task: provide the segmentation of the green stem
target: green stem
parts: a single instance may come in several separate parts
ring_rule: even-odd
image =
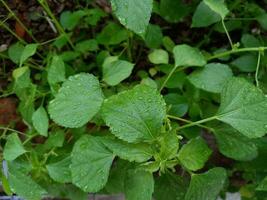
[[[75,49],[75,48],[72,42],[66,33],[63,28],[58,21],[52,12],[49,6],[46,1],[47,0],[38,0],[39,3],[43,8],[48,15],[52,20],[54,23],[56,27],[60,34],[61,33],[68,41],[68,42],[73,49]]]
[[[214,55],[209,57],[207,60],[209,61],[215,59],[231,55],[232,54],[234,54],[244,52],[262,51],[263,51],[267,50],[267,47],[252,47],[250,48],[246,48],[234,49],[220,53]]]
[[[256,20],[256,18],[223,18],[226,20],[231,20],[244,21],[249,21]]]
[[[38,70],[43,71],[43,69],[39,67],[34,64],[28,62],[27,65],[32,68]]]
[[[193,126],[197,126],[203,123],[215,120],[217,119],[217,116],[214,116],[204,119],[194,122],[192,122],[183,126],[179,127],[178,126],[178,130],[183,130],[181,129],[188,128]]]
[[[222,22],[222,25],[224,29],[228,39],[230,43],[232,49],[234,49],[234,46],[232,40],[228,31],[225,25],[224,20],[223,18],[221,22]]]
[[[184,122],[189,124],[193,123],[195,123],[191,121],[186,119],[171,115],[167,115],[168,118]],[[198,126],[202,128],[206,129],[213,132],[213,129],[210,127],[200,124],[196,124],[196,126]]]
[[[177,68],[178,67],[174,67],[168,75],[161,86],[159,90],[161,93],[162,90],[165,86],[170,78],[173,74]]]
[[[11,95],[15,93],[11,92],[9,93],[8,93],[0,95],[0,98],[3,98]]]
[[[0,141],[3,137],[5,139],[6,138],[6,134],[8,130],[6,129],[5,129],[0,137]]]
[[[32,39],[33,39],[35,43],[39,43],[38,42],[33,35],[22,22],[9,7],[5,2],[4,0],[0,0],[5,7],[11,14],[20,25],[28,34],[29,35],[30,35]]]
[[[15,132],[19,134],[24,135],[24,136],[29,137],[28,135],[20,131],[6,127],[0,127],[0,130],[9,131]]]
[[[267,47],[252,47],[250,48],[246,48],[234,49],[213,55],[208,58],[207,57],[207,62],[208,61],[219,58],[231,55],[232,54],[234,54],[244,52],[253,52],[255,51],[260,52],[258,51],[262,52],[266,50],[267,50]],[[165,87],[168,81],[175,71],[176,71],[177,67],[174,67],[168,75],[161,86],[159,90],[160,92]],[[185,67],[184,68],[180,68],[179,71],[183,70]]]
[[[23,39],[19,37],[16,33],[9,28],[5,23],[1,22],[0,25],[1,26],[2,26],[16,38],[22,43],[25,44],[27,44]]]
[[[53,42],[59,38],[57,37],[55,38],[53,38],[49,40],[45,41],[41,43],[39,43],[40,46],[48,44],[52,42]]]
[[[23,143],[23,145],[25,145],[35,137],[35,135],[32,135],[28,136],[28,137]]]
[[[41,163],[43,164],[41,165],[45,165],[49,157],[49,156],[54,154],[55,147],[51,149],[48,153],[44,154],[44,158]]]
[[[119,53],[118,57],[121,57],[125,51],[126,51],[128,47],[126,47],[128,46],[124,47],[122,51]]]
[[[173,73],[184,70],[184,69],[188,67],[181,67],[177,70],[176,71],[177,67],[180,67],[178,66],[177,66],[173,68],[168,75],[161,86],[159,90],[161,93],[162,90],[166,85],[169,80],[173,74]]]
[[[258,58],[256,70],[255,76],[256,86],[259,87],[258,74],[260,65],[261,57],[261,51],[259,51],[258,54]]]
[[[5,24],[5,21],[2,22],[0,22],[0,26],[2,26],[16,38],[23,44],[25,45],[28,43],[20,37],[12,30]],[[40,58],[44,59],[44,58],[40,53],[36,52],[36,53]]]

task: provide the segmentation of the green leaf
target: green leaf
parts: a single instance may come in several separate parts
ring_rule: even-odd
[[[94,39],[90,39],[88,40],[87,40],[77,43],[75,49],[76,47],[76,50],[81,52],[82,53],[88,53],[90,51],[94,51],[98,50],[99,46],[98,48],[98,44],[96,40]]]
[[[88,193],[84,192],[72,184],[47,184],[46,187],[48,191],[49,196],[52,196],[61,199],[78,200],[88,200],[89,196]]]
[[[16,93],[21,92],[21,90],[26,88],[30,86],[31,86],[30,71],[28,67],[20,67],[16,69],[12,72],[12,75],[15,81],[14,87],[13,89]],[[17,95],[19,96],[18,93]]]
[[[145,79],[144,77],[140,83],[148,86],[153,88],[157,89],[158,87],[157,83],[152,79],[150,77],[146,77]]]
[[[267,100],[265,96],[260,89],[257,88],[252,84],[248,82],[242,78],[231,78],[225,86],[221,94],[221,105],[217,114],[216,119],[217,119],[231,125],[232,127],[236,129],[241,133],[249,138],[256,138],[265,135],[267,128]]]
[[[242,72],[255,72],[256,70],[256,68],[258,60],[256,55],[252,54],[246,54],[242,55],[231,62],[232,65],[236,67]]]
[[[170,160],[176,157],[179,147],[179,140],[177,136],[175,131],[171,131],[166,133],[160,138],[159,142],[160,146],[159,153],[159,160]],[[156,157],[155,155],[154,157]]]
[[[109,193],[112,194],[124,193],[125,183],[125,178],[127,175],[127,171],[132,168],[132,166],[133,164],[127,161],[118,159],[114,162],[112,168],[111,167],[109,178],[107,183],[104,189]]]
[[[202,1],[197,7],[195,12],[194,13],[192,20],[192,27],[206,27],[217,22],[221,21],[221,19],[220,15],[215,12],[207,5]]]
[[[218,196],[220,191],[222,190],[227,177],[227,175],[225,169],[221,168],[214,168],[212,169],[211,169],[207,172],[202,174],[198,174],[192,175],[191,181],[185,197],[185,200],[215,200]]]
[[[178,88],[182,89],[183,86],[185,81],[186,81],[187,76],[184,72],[178,71],[176,72],[174,72],[167,82],[166,84],[166,88]],[[167,75],[163,77],[160,81],[161,81],[161,85],[168,75]]]
[[[6,176],[4,175],[2,175],[0,181],[1,179],[2,188],[5,194],[9,195],[7,196],[12,196],[13,192],[12,192]]]
[[[109,85],[114,86],[118,84],[122,81],[128,77],[129,77],[132,72],[134,66],[135,65],[127,61],[121,60],[113,60],[111,61],[108,56],[108,58],[104,61],[103,66],[103,80]]]
[[[154,188],[154,182],[153,175],[150,173],[146,171],[140,170],[129,170],[127,174],[127,176],[125,180],[125,195],[127,200],[152,200],[152,195]]]
[[[23,63],[30,57],[35,54],[38,46],[38,44],[27,44],[24,48],[21,55],[20,60],[20,65],[21,67]]]
[[[72,32],[68,33],[66,35],[62,34],[58,36],[52,44],[54,46],[58,48],[59,49],[61,49],[68,44],[68,39],[72,36]]]
[[[257,188],[255,189],[258,191],[267,191],[267,177],[265,177],[259,184]]]
[[[79,22],[81,18],[85,15],[87,14],[82,10],[80,10],[73,12],[69,11],[65,11],[61,13],[60,18],[60,22],[62,26],[66,29],[71,30],[75,28],[75,27]]]
[[[70,165],[72,176],[72,182],[81,189],[86,192],[96,192],[103,188],[108,180],[109,172],[112,163],[114,158],[114,156],[111,151],[107,149],[103,142],[103,138],[99,137],[88,136],[84,136],[78,140],[75,144],[71,156],[71,167]]]
[[[180,21],[181,19],[182,18],[188,14],[190,10],[190,7],[185,4],[182,0],[174,0],[176,1],[170,0],[161,0],[160,3],[160,15],[166,20],[171,23],[176,23]]]
[[[63,126],[72,128],[76,127],[80,127],[87,123],[99,110],[102,104],[103,99],[103,95],[97,78],[90,74],[81,73],[70,77],[67,81],[64,82],[59,92],[56,96],[54,100],[50,101],[48,109],[51,118],[58,124]]]
[[[51,85],[53,85],[57,83],[65,81],[65,65],[61,57],[60,57],[56,55],[54,57],[53,55],[52,61],[48,68],[48,76],[47,74],[48,83]]]
[[[101,33],[98,34],[96,38],[98,43],[100,44],[107,45],[114,45],[119,44],[123,41],[127,40],[128,36],[127,30],[124,29],[119,25],[112,22],[111,22],[106,26],[105,26],[101,32]]]
[[[29,100],[30,101],[21,101],[19,105],[19,111],[22,116],[23,120],[24,120],[28,123],[31,124],[32,122],[32,116],[34,112],[34,107],[33,102]]]
[[[248,48],[255,47],[259,47],[261,46],[261,42],[253,35],[249,34],[244,34],[241,39],[242,43],[244,46],[244,47]]]
[[[175,65],[176,67],[181,66],[204,66],[206,63],[206,61],[204,57],[201,52],[197,49],[185,44],[181,44],[183,45],[178,45],[174,47],[173,52],[175,61]]]
[[[98,23],[102,18],[107,16],[107,13],[103,10],[100,8],[93,8],[86,10],[86,15],[85,19],[84,19],[87,24],[92,26],[96,26]]]
[[[257,157],[258,153],[257,147],[255,143],[248,138],[244,136],[231,127],[227,125],[223,125],[225,126],[216,127],[214,132],[219,149],[220,152],[227,157],[240,161],[248,161],[253,159]]]
[[[145,33],[144,36],[145,43],[147,47],[157,49],[158,47],[159,49],[163,39],[163,34],[160,26],[152,24],[149,24]]]
[[[182,147],[178,154],[178,157],[183,166],[190,170],[195,171],[200,169],[204,167],[205,164],[212,152],[205,142],[201,137],[197,137],[197,138],[192,139],[186,144]]]
[[[14,63],[19,64],[20,60],[24,47],[21,43],[17,42],[17,43],[11,45],[8,49],[8,55],[9,57]]]
[[[20,99],[21,100],[19,104],[19,111],[25,121],[30,124],[32,123],[32,116],[35,110],[34,109],[34,104],[37,87],[36,85],[31,84],[31,85],[26,91],[25,93],[25,90],[20,91],[23,93],[20,93],[16,91],[16,93]]]
[[[150,147],[150,145],[143,143],[134,144],[128,143],[118,139],[110,137],[106,137],[104,141],[103,139],[103,143],[112,151],[114,155],[116,155],[122,159],[127,160],[131,162],[134,161],[138,162],[142,162],[146,161],[152,157],[152,150]]]
[[[69,183],[72,181],[71,172],[69,167],[71,163],[71,159],[70,156],[69,156],[57,162],[50,164],[46,165],[46,168],[50,177],[55,181],[61,183]]]
[[[187,112],[189,107],[187,98],[181,95],[174,93],[170,93],[164,96],[165,101],[170,108],[168,112],[168,114],[173,115],[179,117],[180,117],[184,116]]]
[[[107,99],[104,102],[101,113],[103,118],[106,123],[110,128],[111,132],[116,136],[121,139],[128,142],[147,142],[153,140],[160,135],[161,127],[165,118],[166,114],[166,110],[164,101],[156,89],[150,87],[145,85],[138,85],[132,89],[127,91],[122,92]]]
[[[45,143],[45,145],[46,145],[48,149],[55,147],[61,147],[63,146],[65,133],[64,134],[63,130],[58,130],[54,132],[51,133]]]
[[[48,129],[49,125],[49,121],[46,110],[41,106],[42,107],[40,107],[33,113],[32,118],[33,125],[34,127],[40,135],[47,136]]]
[[[122,24],[128,28],[138,34],[144,33],[149,23],[153,5],[153,1],[151,0],[134,0],[136,1],[130,0],[111,0],[112,9],[115,14],[119,20],[121,24]]]
[[[233,75],[231,68],[227,65],[218,63],[211,63],[206,65],[203,69],[196,71],[195,71],[188,76],[189,81],[196,87],[206,91],[217,93],[221,92],[223,87],[225,84]]]
[[[237,31],[241,29],[242,29],[243,24],[242,23],[241,21],[235,20],[229,20],[231,21],[227,21],[224,23],[226,28],[228,32],[231,32],[236,30]],[[218,23],[216,23],[213,28],[213,30],[223,34],[225,33],[225,28],[223,26],[222,22]]]
[[[18,157],[26,152],[26,151],[23,146],[20,139],[16,133],[12,133],[7,137],[7,141],[5,145],[3,153],[4,157],[5,160],[10,161],[14,160]]]
[[[172,52],[174,47],[175,47],[175,43],[174,42],[169,36],[164,36],[162,39],[163,46],[164,46],[167,51]]]
[[[225,17],[229,12],[228,8],[227,7],[224,2],[224,0],[203,0],[205,4],[209,6],[212,10],[220,15],[223,20]]]
[[[148,55],[149,61],[154,64],[168,64],[169,60],[169,57],[168,52],[164,51],[166,50],[159,49],[157,49],[155,50]]]
[[[186,190],[185,184],[181,178],[177,175],[170,172],[167,173],[162,175],[156,178],[155,179],[155,190],[153,195],[156,200],[184,200],[184,198]]]
[[[267,30],[267,13],[264,13],[256,17],[256,19],[261,26],[264,30]]]
[[[76,51],[64,51],[60,56],[61,59],[66,62],[75,60],[77,58],[80,56],[80,53]]]
[[[39,185],[29,176],[21,172],[15,168],[13,169],[12,165],[9,165],[9,173],[8,180],[13,192],[14,192],[19,196],[25,198],[23,199],[32,200],[40,200],[46,192],[43,188]]]

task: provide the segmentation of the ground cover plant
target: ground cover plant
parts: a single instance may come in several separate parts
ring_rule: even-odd
[[[44,0],[11,2],[0,0],[0,31],[0,87],[1,91],[0,108],[0,150],[0,157],[2,165],[0,172],[3,194],[8,195],[17,195],[27,200],[36,200],[56,197],[62,199],[88,200],[88,193],[109,194],[124,194],[126,200],[208,200],[225,199],[228,193],[238,192],[244,200],[267,200],[267,140],[265,136],[267,129],[267,58],[265,54],[267,47],[267,1],[220,0],[112,0],[48,1]]]

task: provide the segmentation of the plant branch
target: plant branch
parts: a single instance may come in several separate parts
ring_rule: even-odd
[[[208,61],[219,58],[231,55],[232,54],[234,54],[244,52],[262,51],[263,51],[267,50],[267,47],[252,47],[250,48],[246,48],[234,49],[220,53],[214,55],[209,57],[207,60]]]
[[[177,66],[175,66],[168,75],[161,86],[159,90],[161,93],[162,90],[165,86],[170,78],[173,74],[177,68]]]
[[[186,119],[171,115],[167,115],[168,118],[184,122],[189,124],[193,123],[195,123],[191,121]],[[196,126],[206,129],[213,132],[213,129],[210,127],[200,124],[196,124]]]
[[[228,39],[230,43],[232,49],[234,49],[234,46],[232,40],[228,31],[225,25],[224,20],[223,18],[221,22],[222,22],[222,25],[224,29]]]
[[[0,127],[0,130],[9,131],[15,132],[19,134],[23,135],[27,137],[30,137],[28,135],[22,132],[11,128],[5,127]]]
[[[194,122],[192,122],[183,126],[179,127],[178,126],[178,130],[180,130],[194,126],[198,126],[202,124],[203,123],[215,120],[217,119],[217,116],[214,116],[204,119]]]
[[[31,37],[35,43],[39,43],[38,42],[31,32],[31,30],[30,32],[27,28],[22,22],[9,7],[5,2],[4,0],[0,0],[5,7],[11,14],[20,25]]]
[[[223,18],[226,20],[231,20],[244,21],[249,21],[256,20],[256,18]]]
[[[259,51],[258,54],[258,58],[256,70],[255,75],[256,86],[259,87],[258,74],[261,60],[261,51]]]
[[[75,49],[75,48],[72,42],[66,33],[63,28],[58,21],[50,9],[46,1],[47,0],[38,0],[39,3],[43,8],[48,15],[52,20],[54,23],[56,27],[59,32],[60,33],[66,37],[66,38],[68,41],[68,42],[73,49]]]
[[[4,26],[2,27],[4,28],[9,32],[17,39],[22,43],[24,44],[28,44],[21,38],[13,31],[3,22],[0,22],[0,26]]]
[[[177,68],[180,66],[177,66],[173,68],[168,75],[161,86],[159,90],[161,93],[162,90],[166,85],[169,80],[173,74],[173,73],[184,70],[184,69],[188,67],[183,67]]]

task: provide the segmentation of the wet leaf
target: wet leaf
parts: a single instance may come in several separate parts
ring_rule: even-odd
[[[67,81],[64,82],[61,88],[56,96],[54,100],[50,101],[48,109],[51,118],[58,124],[62,126],[69,127],[80,127],[87,123],[99,110],[102,104],[103,99],[103,95],[99,85],[99,81],[91,74],[82,73],[70,77]]]
[[[24,148],[20,139],[16,133],[12,133],[7,137],[7,141],[5,145],[3,155],[5,160],[10,161],[14,160],[18,157],[26,152],[26,150]]]
[[[113,161],[114,157],[113,153],[108,149],[106,147],[103,143],[103,139],[100,137],[88,136],[84,136],[78,140],[75,144],[71,156],[71,166],[72,182],[81,189],[86,192],[96,192],[103,188],[108,180],[109,172],[111,165]]]
[[[119,20],[121,24],[122,24],[131,30],[138,34],[144,33],[145,32],[148,25],[152,10],[152,5],[153,1],[151,0],[111,0],[112,9],[115,14]]]
[[[215,200],[218,196],[219,192],[222,190],[225,183],[227,177],[226,170],[222,168],[213,168],[211,169],[205,173],[201,174],[196,174],[192,175],[191,181],[185,197],[185,200]]]
[[[267,100],[265,96],[262,91],[249,82],[242,78],[231,78],[225,86],[221,94],[221,104],[218,112],[216,118],[230,125],[241,133],[249,138],[256,138],[265,135],[267,128]]]
[[[154,190],[154,182],[153,175],[149,172],[144,171],[140,170],[129,170],[127,174],[127,176],[125,180],[125,195],[127,200],[152,200],[152,194]]]
[[[166,114],[166,110],[164,101],[156,89],[150,87],[145,85],[138,85],[132,89],[127,91],[122,92],[109,98],[105,100],[101,111],[101,115],[106,123],[110,128],[111,132],[116,136],[121,139],[128,142],[143,142],[150,141],[154,140],[158,135],[159,137],[161,127]]]
[[[33,113],[32,120],[34,128],[35,128],[40,135],[47,136],[48,129],[49,125],[49,121],[46,110],[41,106],[42,107],[40,107]]]

